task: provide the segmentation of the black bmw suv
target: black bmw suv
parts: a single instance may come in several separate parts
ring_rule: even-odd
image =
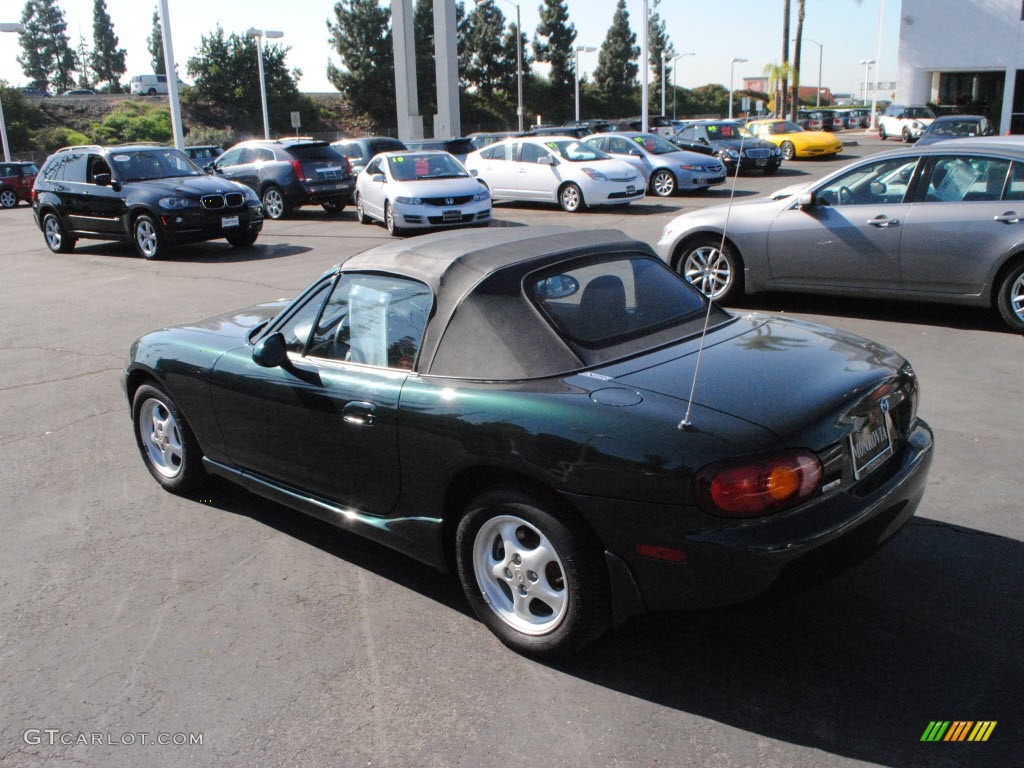
[[[296,208],[307,205],[319,205],[330,214],[339,214],[351,197],[355,181],[348,160],[326,141],[296,138],[292,139],[246,141],[232,147],[209,166],[219,175],[247,185],[261,197],[266,218],[281,219]]]
[[[61,253],[72,251],[78,239],[132,240],[140,255],[148,259],[158,258],[176,244],[224,238],[235,247],[250,247],[256,240],[264,223],[260,199],[248,187],[209,175],[177,149],[148,145],[111,146],[78,146],[62,148],[47,159],[36,179],[33,195],[33,214],[50,250]]]

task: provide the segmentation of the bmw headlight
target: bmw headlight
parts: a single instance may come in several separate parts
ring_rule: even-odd
[[[723,154],[734,160],[739,159],[740,155],[738,151],[731,149],[726,149]]]
[[[258,195],[250,188],[246,187],[243,192],[245,201],[245,203],[252,205],[257,204],[261,204],[261,201]]]
[[[159,200],[159,205],[163,208],[169,210],[179,210],[191,207],[194,207],[198,205],[197,201],[192,199],[175,197],[167,197]]]
[[[418,197],[413,197],[399,196],[395,198],[395,202],[399,204],[414,205],[422,205],[422,199]]]
[[[481,189],[481,191],[477,192],[473,197],[473,202],[480,202],[489,200],[490,198],[489,192],[485,189]]]

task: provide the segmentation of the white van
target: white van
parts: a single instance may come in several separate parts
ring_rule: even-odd
[[[130,83],[130,93],[134,95],[147,95],[168,94],[167,75],[147,74],[132,76]]]

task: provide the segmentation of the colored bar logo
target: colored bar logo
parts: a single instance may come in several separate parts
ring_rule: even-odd
[[[998,721],[930,721],[920,740],[924,742],[936,742],[940,741],[955,742],[979,742],[988,741]]]

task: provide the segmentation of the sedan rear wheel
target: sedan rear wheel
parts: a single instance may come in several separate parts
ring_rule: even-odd
[[[569,183],[564,186],[559,194],[559,202],[563,210],[572,213],[577,212],[585,206],[583,195],[579,186],[573,183]]]
[[[671,196],[676,190],[676,178],[670,171],[664,170],[659,170],[652,175],[650,183],[650,187],[652,191],[656,196],[665,197]]]
[[[202,454],[189,426],[172,398],[160,387],[144,383],[136,392],[133,398],[132,412],[137,444],[147,469],[160,485],[171,492],[180,493],[199,487],[206,478],[202,465]]]
[[[148,260],[156,259],[163,255],[164,247],[164,239],[155,220],[147,214],[141,214],[134,220],[132,231],[134,240],[138,253]]]
[[[1024,332],[1024,262],[1013,267],[1000,284],[997,300],[997,306],[1004,320],[1010,327],[1019,332]]]
[[[723,245],[721,239],[716,237],[706,237],[691,242],[684,248],[679,263],[679,271],[687,281],[714,301],[723,302],[742,293],[742,269],[738,257],[728,243]]]
[[[74,248],[76,241],[67,234],[65,229],[58,216],[53,213],[48,213],[44,216],[43,223],[43,227],[44,237],[47,245],[50,250],[56,253],[65,253],[69,252]]]
[[[782,155],[785,160],[793,160],[796,154],[795,147],[791,141],[784,141],[781,145],[781,149]]]
[[[17,206],[18,200],[16,193],[10,189],[6,189],[0,192],[0,207],[7,208],[13,208]]]
[[[573,652],[587,644],[605,630],[610,609],[606,574],[598,549],[578,524],[545,508],[545,504],[520,491],[512,489],[487,492],[471,503],[457,530],[456,547],[459,574],[466,596],[481,620],[511,649],[537,656],[550,656]]]

